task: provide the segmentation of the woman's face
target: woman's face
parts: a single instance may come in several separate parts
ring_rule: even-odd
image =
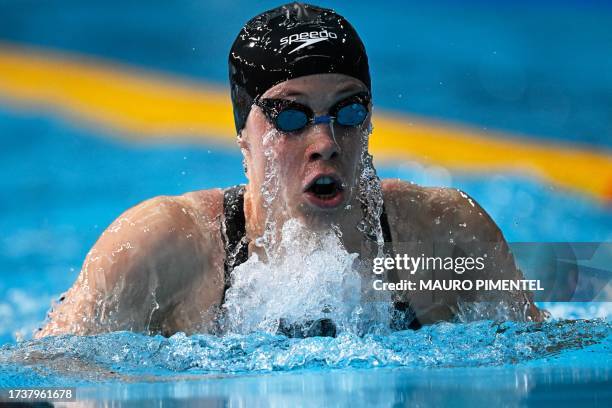
[[[244,154],[251,191],[260,191],[263,204],[284,212],[287,218],[298,218],[305,222],[326,220],[333,222],[348,204],[352,204],[356,196],[360,160],[371,117],[371,105],[369,105],[367,117],[361,125],[354,127],[345,127],[338,124],[321,123],[310,125],[300,131],[289,133],[278,131],[259,106],[252,107],[240,139],[240,145]],[[363,83],[357,79],[341,74],[317,74],[289,80],[276,85],[268,90],[262,97],[268,99],[286,99],[310,107],[316,116],[327,115],[330,108],[341,101],[367,89]]]

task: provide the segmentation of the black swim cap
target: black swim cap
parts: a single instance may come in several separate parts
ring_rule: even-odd
[[[244,126],[254,100],[274,85],[293,78],[320,73],[339,73],[354,77],[362,81],[370,91],[371,87],[368,60],[364,45],[355,30],[347,20],[332,10],[301,3],[289,3],[263,13],[249,20],[242,29],[232,45],[229,56],[229,76],[236,129],[239,134]]]

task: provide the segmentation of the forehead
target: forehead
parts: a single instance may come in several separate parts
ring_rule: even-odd
[[[289,98],[299,100],[322,100],[350,94],[361,91],[367,91],[366,86],[358,79],[342,74],[315,74],[288,80],[278,84],[267,90],[262,96],[265,98]]]

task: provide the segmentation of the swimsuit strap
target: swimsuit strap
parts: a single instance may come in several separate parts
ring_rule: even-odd
[[[230,278],[231,273],[234,268],[243,263],[248,259],[248,243],[246,239],[246,229],[245,216],[243,207],[244,203],[244,199],[245,185],[236,185],[225,190],[224,195],[224,221],[222,224],[222,237],[225,249],[224,272],[224,296],[231,283]]]
[[[409,303],[397,300],[394,300],[393,304],[394,308],[394,317],[392,320],[392,329],[399,330],[411,329],[415,330],[420,329],[422,325],[416,317],[414,312]],[[392,244],[392,238],[385,207],[383,202],[382,212],[380,218],[380,223],[385,244]],[[406,322],[410,319],[410,323],[406,326]]]

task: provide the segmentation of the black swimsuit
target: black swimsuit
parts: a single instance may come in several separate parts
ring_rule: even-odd
[[[231,283],[230,276],[233,269],[248,260],[248,242],[246,238],[246,230],[244,210],[244,199],[245,185],[238,185],[226,189],[224,193],[224,221],[222,237],[226,253],[224,264],[224,280],[225,284],[222,305],[225,300],[225,294]],[[307,337],[315,335],[335,336],[335,325],[328,319],[322,319],[312,323],[308,329],[286,325],[281,321],[279,332],[294,337]],[[408,303],[395,301],[394,306],[394,314],[391,327],[396,330],[413,329],[418,329],[422,326],[415,317]],[[390,228],[384,206],[380,219],[380,223],[385,243],[392,243]]]

